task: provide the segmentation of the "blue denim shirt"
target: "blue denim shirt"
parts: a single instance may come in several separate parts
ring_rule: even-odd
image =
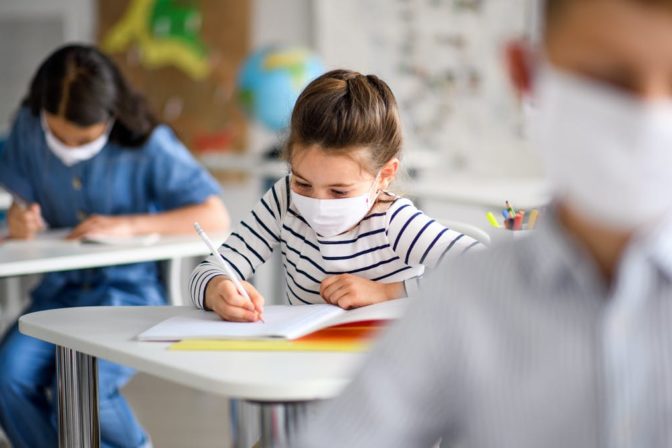
[[[110,142],[93,158],[69,167],[63,164],[48,148],[38,115],[34,117],[27,108],[22,108],[18,113],[0,158],[0,183],[25,199],[40,204],[45,222],[53,229],[74,227],[91,215],[125,215],[155,213],[203,202],[207,197],[221,193],[218,184],[197,162],[167,126],[158,126],[144,145],[138,148],[126,148]],[[64,306],[85,305],[158,304],[166,300],[160,281],[156,262],[54,273],[47,274],[33,293],[33,300],[50,307],[59,303]]]

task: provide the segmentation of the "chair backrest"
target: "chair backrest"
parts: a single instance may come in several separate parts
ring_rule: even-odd
[[[475,225],[460,221],[448,220],[438,220],[441,224],[450,229],[464,234],[478,241],[488,247],[491,243],[491,238],[489,234],[484,230]]]

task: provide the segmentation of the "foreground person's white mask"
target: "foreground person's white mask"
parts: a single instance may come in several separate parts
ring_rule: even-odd
[[[535,110],[531,118],[532,134],[536,147],[542,152],[548,177],[556,197],[581,214],[603,226],[619,230],[633,230],[652,223],[672,210],[672,99],[653,102],[644,102],[613,89],[558,70],[546,64],[540,73],[535,86]]]
[[[67,146],[57,138],[51,131],[48,126],[43,112],[41,115],[41,122],[47,145],[54,155],[61,160],[64,165],[71,166],[75,164],[92,158],[100,152],[108,142],[109,137],[109,133],[112,128],[112,122],[108,125],[107,129],[101,136],[90,142],[76,147]]]

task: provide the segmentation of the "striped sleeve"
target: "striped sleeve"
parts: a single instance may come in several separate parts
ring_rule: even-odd
[[[394,252],[408,265],[414,266],[423,265],[429,268],[433,268],[439,264],[445,256],[459,255],[481,244],[473,238],[447,228],[435,220],[426,215],[415,207],[410,200],[401,199],[393,203],[387,213],[388,217],[387,230],[388,241]]]
[[[280,232],[282,217],[286,214],[287,204],[288,178],[283,178],[274,185],[262,198],[246,218],[240,222],[237,228],[218,249],[218,255],[228,264],[239,279],[246,280],[255,274],[258,267],[268,260],[280,241]],[[205,290],[209,281],[219,275],[225,275],[214,256],[210,255],[193,270],[188,285],[193,304],[198,308],[203,309]]]

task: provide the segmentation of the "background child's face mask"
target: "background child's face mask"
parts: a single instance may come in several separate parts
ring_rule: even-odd
[[[654,221],[672,210],[672,99],[646,103],[609,87],[558,70],[546,62],[539,75],[535,90],[535,110],[530,118],[533,138],[544,159],[547,174],[556,196],[577,212],[607,227],[624,230],[633,230]]]
[[[75,164],[92,158],[100,152],[107,143],[109,138],[109,133],[112,127],[112,122],[108,125],[106,130],[101,136],[90,142],[76,147],[66,145],[53,134],[48,125],[43,112],[41,115],[41,122],[47,144],[52,153],[63,162],[66,166],[71,166]]]
[[[322,199],[312,198],[300,195],[292,190],[291,199],[301,215],[318,235],[326,237],[336,236],[350,229],[359,223],[367,214],[375,202],[378,194],[378,177],[377,175],[366,194],[350,198],[336,199]]]

